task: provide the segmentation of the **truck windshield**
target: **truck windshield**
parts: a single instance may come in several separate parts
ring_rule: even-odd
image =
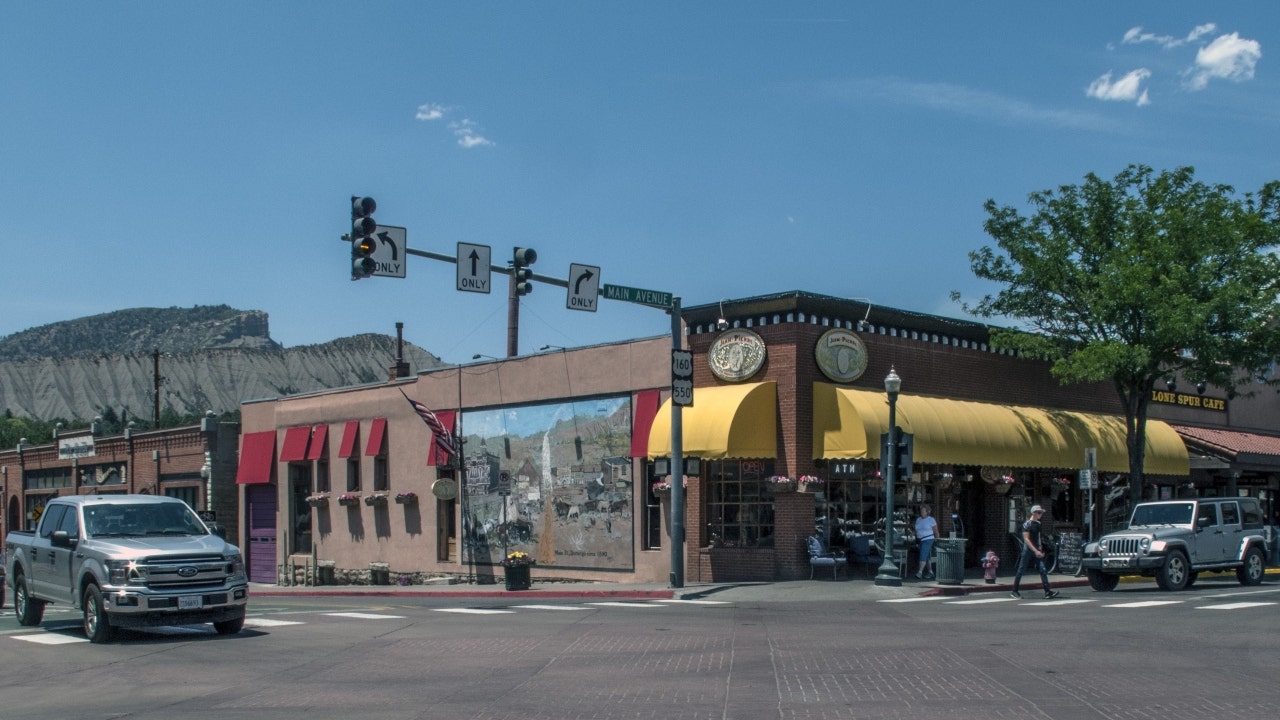
[[[1183,525],[1192,523],[1194,503],[1174,503],[1172,504],[1150,505],[1141,505],[1135,508],[1131,522],[1131,526],[1161,525]]]
[[[206,530],[200,521],[184,504],[178,503],[140,505],[108,504],[88,506],[84,508],[85,531],[89,537],[164,535],[205,535]]]

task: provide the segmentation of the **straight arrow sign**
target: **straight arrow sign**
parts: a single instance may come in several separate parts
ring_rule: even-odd
[[[457,290],[466,292],[491,293],[491,270],[490,266],[491,252],[490,246],[465,243],[458,242],[457,247],[456,263],[457,267]]]

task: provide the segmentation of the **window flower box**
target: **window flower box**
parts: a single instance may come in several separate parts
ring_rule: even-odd
[[[338,497],[338,502],[340,506],[351,507],[358,506],[360,499],[360,495],[353,493],[344,493]]]
[[[821,477],[809,475],[804,475],[799,478],[798,483],[798,491],[805,493],[812,493],[821,492],[824,487],[824,481]]]
[[[774,475],[766,479],[765,484],[766,489],[776,494],[794,492],[797,488],[797,481],[785,476]]]
[[[305,500],[308,506],[318,508],[323,508],[329,505],[330,498],[328,493],[316,493],[308,496]]]
[[[395,494],[395,503],[405,505],[412,505],[417,504],[418,500],[417,494],[413,492],[404,492]]]
[[[386,506],[388,497],[387,493],[375,492],[364,497],[365,504],[369,506]]]

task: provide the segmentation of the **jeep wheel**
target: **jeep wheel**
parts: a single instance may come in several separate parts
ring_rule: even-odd
[[[1087,571],[1090,585],[1093,590],[1100,592],[1109,592],[1114,590],[1117,586],[1119,582],[1119,575],[1107,574],[1095,569],[1090,569]]]
[[[1170,591],[1181,591],[1187,587],[1190,576],[1190,569],[1186,555],[1179,551],[1172,551],[1166,558],[1165,564],[1156,572],[1156,581],[1161,590]]]
[[[91,643],[104,643],[110,641],[112,630],[108,615],[105,610],[100,589],[97,585],[91,584],[86,587],[82,600],[83,616],[83,628],[86,636]]]
[[[15,613],[20,624],[24,626],[36,626],[41,623],[45,607],[45,602],[30,598],[25,578],[22,573],[17,573],[14,579],[14,591]]]
[[[1251,547],[1246,553],[1243,564],[1236,572],[1239,583],[1246,586],[1260,585],[1265,574],[1265,560],[1262,552],[1256,547]]]

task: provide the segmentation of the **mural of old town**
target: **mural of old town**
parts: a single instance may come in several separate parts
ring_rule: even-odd
[[[461,420],[465,462],[461,491],[465,562],[497,564],[509,552],[520,551],[530,554],[540,567],[634,570],[632,484],[630,459],[631,405],[629,396],[587,399],[465,412]]]

